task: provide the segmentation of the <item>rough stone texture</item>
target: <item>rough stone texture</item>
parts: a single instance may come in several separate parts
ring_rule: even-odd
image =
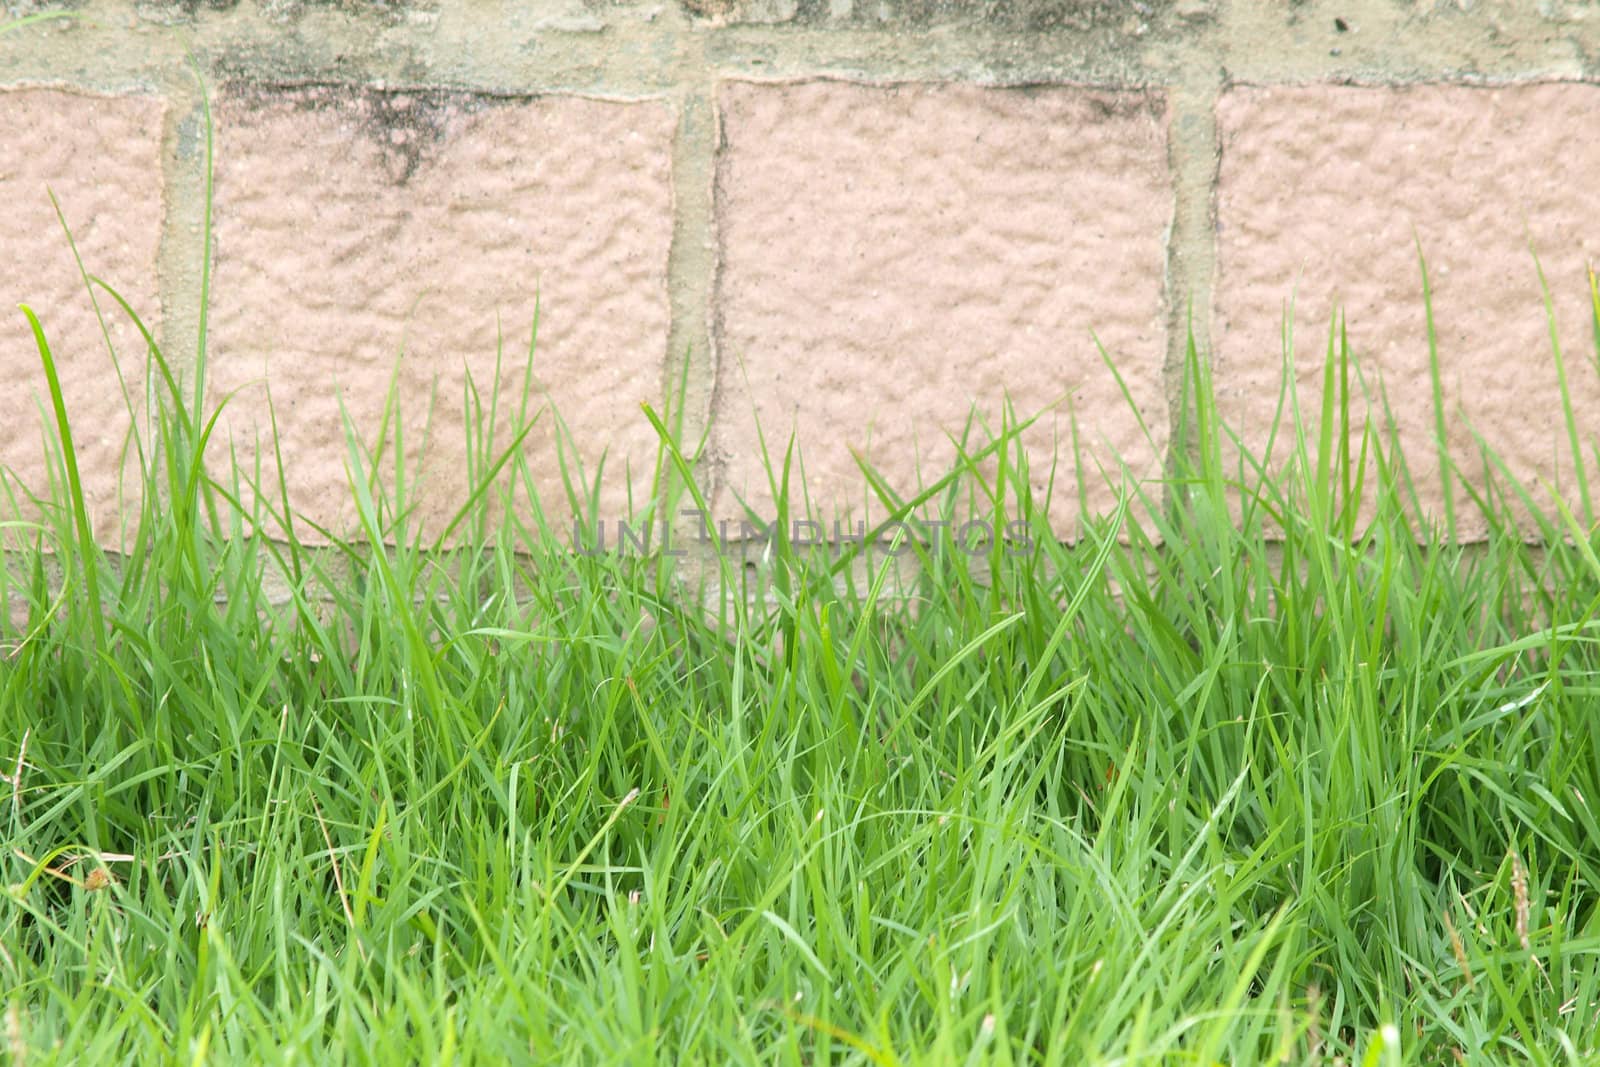
[[[825,82],[791,85],[731,84],[721,94],[726,144],[719,163],[720,307],[716,420],[726,486],[764,515],[772,509],[756,437],[757,422],[775,448],[798,426],[811,502],[832,515],[862,515],[866,489],[849,451],[858,448],[902,493],[949,470],[955,454],[944,433],[959,432],[973,404],[996,427],[1006,392],[1023,416],[1061,402],[1026,434],[1036,489],[1043,489],[1053,457],[1061,459],[1051,523],[1068,531],[1077,509],[1067,412],[1076,410],[1088,455],[1111,465],[1120,454],[1140,476],[1153,473],[1165,444],[1163,289],[1164,233],[1173,209],[1165,166],[1164,113],[1156,97],[1071,90],[997,90],[966,86],[882,88]],[[1096,350],[1092,330],[1112,353],[1155,440],[1149,442]],[[1090,506],[1106,508],[1113,496],[1090,467]],[[737,514],[737,501],[719,493],[718,513]]]
[[[61,379],[96,537],[115,546],[124,517],[131,519],[138,502],[136,464],[128,463],[127,516],[119,508],[118,486],[121,457],[131,424],[129,404],[118,385],[94,309],[49,196],[55,194],[87,269],[117,287],[154,333],[159,327],[156,268],[162,212],[161,145],[164,105],[158,100],[140,96],[107,97],[39,89],[0,92],[0,249],[0,301],[5,323],[0,332],[0,372],[8,385],[0,402],[0,459],[33,493],[47,493],[47,464],[39,415],[41,408],[53,429],[48,389],[31,329],[15,305],[27,302],[42,321]],[[143,388],[146,348],[138,332],[109,296],[97,293],[128,387],[138,398]]]
[[[1151,20],[1178,6],[1185,15],[1195,6],[1192,0],[1160,0],[1130,4],[1115,0],[882,0],[678,0],[686,12],[697,18],[720,22],[832,24],[894,24],[920,28],[941,25],[976,25],[1023,32],[1089,29],[1106,25],[1133,33],[1143,33]]]
[[[217,393],[242,388],[229,428],[236,434],[266,433],[264,382],[270,385],[292,500],[313,520],[348,533],[355,514],[348,485],[339,396],[366,440],[375,435],[397,362],[400,401],[406,416],[408,467],[423,459],[422,527],[434,534],[465,497],[468,453],[462,407],[468,367],[488,407],[499,329],[504,329],[503,416],[516,395],[537,297],[540,303],[535,404],[552,401],[574,436],[591,479],[602,449],[608,449],[602,507],[608,517],[622,513],[630,466],[638,501],[647,493],[656,440],[638,405],[659,400],[668,326],[666,268],[671,229],[669,158],[674,116],[664,104],[554,97],[515,102],[462,95],[361,92],[316,88],[290,91],[238,90],[223,101],[218,141],[217,252],[212,382]],[[546,412],[526,445],[548,515],[560,525],[571,521],[558,468],[556,423]],[[430,395],[436,396],[425,457],[422,428]]]
[[[1600,375],[1595,374],[1586,264],[1600,260],[1600,144],[1574,133],[1592,126],[1600,107],[1600,87],[1580,83],[1494,88],[1432,86],[1401,89],[1324,86],[1230,90],[1218,105],[1222,152],[1219,186],[1218,389],[1226,414],[1240,423],[1248,446],[1261,450],[1280,381],[1282,313],[1294,289],[1297,373],[1303,403],[1318,404],[1328,325],[1336,300],[1347,316],[1351,346],[1367,371],[1383,377],[1424,509],[1442,516],[1422,289],[1415,237],[1429,265],[1451,454],[1474,471],[1481,466],[1468,421],[1484,435],[1520,479],[1554,479],[1577,499],[1538,278],[1528,242],[1536,247],[1553,292],[1573,400],[1588,443],[1600,427]],[[1462,522],[1463,534],[1482,532],[1482,523]]]
[[[375,17],[391,25],[403,19],[408,12],[432,9],[432,3],[412,3],[405,0],[256,0],[254,7],[270,19],[285,21],[299,17],[308,10],[329,9],[349,15]],[[142,18],[161,24],[172,24],[182,21],[191,22],[205,14],[219,14],[231,12],[239,6],[239,0],[134,0],[134,6]]]
[[[1593,0],[1536,0],[1533,6],[1543,18],[1555,22],[1578,22],[1591,21],[1600,17],[1600,4]],[[1430,0],[1431,4],[1436,7],[1448,3],[1460,4],[1462,0]],[[1510,6],[1510,0],[1500,0],[1501,5]]]
[[[1588,0],[1323,0],[1231,0],[1220,13],[1217,40],[1222,52],[1221,64],[1231,79],[1248,84],[1364,83],[1524,79],[1536,72],[1547,78],[1581,76],[1594,46],[1600,43],[1600,20],[1583,16],[1600,10]]]

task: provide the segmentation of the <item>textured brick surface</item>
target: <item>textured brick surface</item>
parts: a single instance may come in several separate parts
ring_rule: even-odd
[[[674,116],[664,104],[549,97],[525,101],[491,100],[455,94],[350,93],[320,89],[232,94],[221,107],[212,382],[218,392],[244,387],[228,427],[241,438],[265,428],[265,382],[271,388],[292,500],[316,521],[349,531],[353,519],[339,397],[368,440],[376,432],[395,365],[412,463],[421,455],[426,481],[419,496],[425,529],[436,532],[464,497],[468,456],[461,401],[468,367],[488,404],[498,329],[503,328],[507,374],[519,380],[537,296],[541,312],[534,370],[539,388],[567,421],[592,478],[601,450],[609,448],[603,505],[609,515],[622,508],[629,464],[639,492],[647,484],[655,441],[638,405],[659,398],[669,316],[665,275],[671,230],[669,159]],[[554,420],[544,416],[527,445],[549,515],[565,524]],[[430,395],[436,396],[426,454],[421,430]],[[515,400],[513,381],[502,388],[502,404]]]
[[[1426,511],[1442,516],[1421,280],[1414,234],[1428,260],[1452,456],[1479,469],[1470,420],[1521,479],[1559,479],[1569,500],[1576,497],[1538,277],[1527,243],[1533,241],[1553,291],[1575,407],[1589,439],[1600,426],[1600,384],[1594,371],[1585,264],[1600,258],[1600,141],[1579,135],[1600,113],[1600,87],[1573,83],[1498,88],[1428,87],[1401,89],[1318,87],[1233,90],[1219,104],[1222,157],[1219,189],[1218,394],[1254,449],[1262,447],[1280,379],[1282,313],[1294,288],[1297,363],[1303,399],[1316,404],[1331,308],[1336,300],[1347,314],[1350,343],[1366,368],[1382,374]]]
[[[52,90],[0,91],[0,308],[0,372],[7,386],[0,398],[0,458],[32,491],[44,493],[47,482],[39,409],[51,410],[38,350],[17,304],[27,302],[41,319],[60,371],[88,502],[98,537],[114,544],[119,526],[117,486],[119,463],[130,421],[94,311],[48,193],[53,190],[88,270],[107,280],[132,304],[153,332],[159,325],[156,268],[162,213],[161,142],[164,105],[151,98],[90,96]],[[131,390],[141,390],[146,350],[136,330],[110,299],[101,293],[107,324]]]
[[[1060,89],[1025,91],[953,86],[881,88],[835,83],[791,85],[732,84],[721,93],[725,143],[718,174],[720,243],[717,436],[727,486],[761,512],[771,508],[756,437],[757,422],[778,448],[797,427],[812,501],[835,515],[861,515],[865,488],[849,452],[856,447],[903,492],[916,487],[918,459],[929,478],[947,471],[954,454],[943,433],[959,430],[973,403],[996,426],[1006,392],[1025,415],[1067,398],[1026,436],[1040,489],[1053,457],[1052,432],[1067,436],[1069,404],[1076,411],[1091,457],[1123,456],[1137,472],[1150,473],[1164,444],[1165,408],[1162,385],[1164,232],[1171,215],[1162,108],[1153,98]],[[1068,529],[1076,510],[1070,445],[1062,443],[1052,523]],[[1107,345],[1157,440],[1152,447],[1096,351],[1091,330]],[[1091,507],[1104,508],[1113,497],[1091,472]],[[736,514],[736,502],[722,492],[717,510]]]

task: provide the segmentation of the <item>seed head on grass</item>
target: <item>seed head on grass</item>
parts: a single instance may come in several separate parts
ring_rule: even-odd
[[[1523,950],[1531,955],[1532,951],[1529,932],[1530,904],[1527,875],[1517,851],[1513,850],[1507,853],[1511,864],[1511,883],[1513,891],[1515,928],[1518,940]]]
[[[1442,912],[1442,917],[1452,952],[1461,974],[1470,990],[1475,988],[1475,982],[1471,966],[1465,950],[1464,944],[1456,927],[1452,920],[1448,908]]]

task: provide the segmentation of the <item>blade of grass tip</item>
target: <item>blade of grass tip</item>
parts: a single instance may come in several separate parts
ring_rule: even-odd
[[[880,497],[891,509],[891,515],[875,524],[855,547],[839,553],[828,569],[835,575],[852,563],[855,557],[869,545],[877,543],[892,528],[904,525],[902,520],[958,482],[968,469],[967,463],[955,467],[919,491],[915,496],[896,505],[892,504],[898,497],[861,455],[852,449],[852,456],[858,468],[875,487]],[[967,456],[971,464],[980,463],[998,452],[1003,442],[997,437]],[[1041,411],[1002,433],[1007,438],[1025,433],[1047,410]]]
[[[1125,490],[1119,494],[1117,507],[1109,522],[1103,538],[1089,566],[1078,582],[1072,597],[1056,622],[1054,630],[1041,653],[1020,693],[1019,706],[1026,708],[1030,706],[1045,678],[1045,668],[1052,660],[1070,633],[1074,622],[1089,594],[1098,584],[1126,522],[1131,500]]]
[[[1089,499],[1089,483],[1086,474],[1090,465],[1085,457],[1083,440],[1075,406],[1069,397],[1065,400],[1067,429],[1075,481],[1077,513],[1080,516],[1092,514]],[[1080,518],[1077,523],[1078,531],[1069,532],[1068,536],[1074,544],[1081,536],[1082,522]],[[1101,466],[1097,457],[1094,465]],[[1103,468],[1099,473],[1104,474]]]
[[[1007,452],[1018,451],[1010,448],[1013,438],[1002,422],[1002,431],[997,436],[982,417],[975,403],[969,406],[966,426],[959,438],[949,432],[945,434],[955,456],[954,468],[962,474],[967,487],[966,500],[968,507],[966,514],[972,514],[981,502],[979,495],[986,497],[991,508],[1002,502],[1006,470],[1010,458]],[[972,458],[968,441],[974,437],[973,429],[981,430],[986,437],[998,445],[996,455],[997,475],[992,487],[985,477],[978,462]],[[952,514],[956,514],[957,499],[952,499]]]
[[[402,629],[412,665],[418,674],[417,684],[434,713],[441,713],[444,707],[436,673],[434,655],[418,625],[410,593],[400,581],[391,564],[376,505],[368,480],[377,476],[365,470],[357,431],[341,395],[340,412],[345,429],[349,478],[362,530],[369,543],[369,563],[376,569]],[[454,759],[453,749],[448,755]]]
[[[893,725],[883,736],[881,743],[886,748],[901,727],[913,717],[930,695],[936,691],[943,679],[959,668],[979,651],[992,646],[992,642],[1001,634],[1026,618],[1026,612],[1017,612],[1002,618],[971,639],[942,663],[898,714]]]
[[[475,420],[480,436],[480,447],[486,452],[492,452],[501,421],[502,390],[505,380],[504,339],[501,317],[496,311],[496,333],[495,358],[490,388],[489,412],[486,425],[480,420]],[[475,409],[481,411],[481,399],[469,365],[463,360],[466,382],[472,392]]]
[[[1534,261],[1540,285],[1546,316],[1547,328],[1558,378],[1558,385],[1583,511],[1584,526],[1594,526],[1594,514],[1584,460],[1561,347],[1552,296],[1536,250],[1530,237],[1529,249]]]
[[[1594,359],[1597,373],[1600,373],[1600,287],[1595,270],[1592,266],[1587,269],[1591,294],[1592,314],[1592,324],[1595,354]]]
[[[558,407],[547,396],[544,409],[553,422],[553,439],[556,446],[558,467],[565,496],[575,518],[584,518],[593,523],[603,522],[599,504],[599,494],[603,482],[608,450],[602,450],[597,462],[592,484],[585,472],[585,465],[574,438]]]
[[[1314,502],[1313,528],[1319,532],[1329,528],[1334,518],[1331,481],[1335,473],[1334,449],[1335,417],[1341,404],[1337,391],[1337,375],[1340,357],[1339,336],[1342,308],[1335,307],[1331,321],[1322,370],[1322,388],[1313,484],[1308,490],[1310,501]]]
[[[277,490],[282,509],[281,516],[283,534],[288,548],[292,566],[292,573],[297,589],[303,584],[302,547],[294,527],[294,514],[289,497],[288,482],[281,444],[281,435],[276,418],[275,406],[269,384],[266,389],[266,407],[272,441],[274,466],[277,474]]]
[[[479,477],[485,440],[492,440],[492,429],[486,425],[483,396],[469,362],[462,359],[463,378],[460,401],[463,417],[464,468],[462,475],[468,484],[476,484]],[[473,537],[481,539],[486,534],[479,523],[474,523]],[[496,364],[499,364],[499,329],[497,316]],[[493,422],[493,400],[486,420]],[[495,376],[498,380],[498,369]]]
[[[392,443],[391,426],[398,432],[400,414],[398,407],[398,388],[400,364],[405,356],[403,343],[393,364],[370,448],[371,465],[367,472],[368,489],[372,497],[378,528],[386,538],[393,532],[396,524],[393,517],[395,508],[383,480],[383,465]],[[403,457],[397,453],[395,483],[396,493],[403,487],[404,475]],[[403,540],[396,536],[396,545],[404,547]]]
[[[1133,395],[1131,389],[1096,332],[1091,330],[1090,335],[1101,362],[1113,377],[1128,411],[1132,413],[1144,439],[1154,450],[1158,444]],[[1070,400],[1070,392],[1061,399]],[[1190,310],[1192,338],[1192,305]]]
[[[1187,331],[1185,346],[1186,384],[1192,378],[1193,392],[1186,397],[1187,405],[1180,411],[1180,418],[1192,421],[1193,441],[1184,443],[1186,449],[1213,490],[1220,488],[1223,431],[1215,399],[1215,352],[1201,353],[1192,326]],[[1292,372],[1292,353],[1293,293],[1291,295],[1284,326],[1283,349]]]
[[[689,376],[693,354],[692,349],[686,349],[675,392],[667,389],[665,400],[666,409],[670,416],[675,439],[683,440],[689,408],[688,400],[690,387]],[[713,426],[708,419],[700,430],[693,454],[697,457],[704,455],[709,444]]]
[[[210,481],[206,478],[203,456],[227,406],[238,390],[225,394],[200,430],[191,455],[185,457],[189,465],[188,471],[178,472],[182,478],[181,514],[186,522],[199,513],[200,506],[204,504],[210,518],[210,529],[221,530],[215,510]],[[197,590],[204,590],[206,567],[201,555],[201,539],[194,529],[184,543]]]
[[[95,285],[105,290],[122,309],[138,331],[145,342],[173,404],[172,415],[178,419],[180,427],[186,435],[192,434],[193,428],[189,413],[182,403],[181,392],[168,361],[139,315],[119,292],[98,276],[90,275],[89,279]]]
[[[649,403],[641,403],[641,411],[658,437],[659,447],[665,449],[667,457],[693,501],[708,529],[711,521],[711,513],[708,501],[693,472],[691,462],[661,416]],[[720,577],[726,587],[733,579],[727,552],[719,551],[713,554],[717,562]]]
[[[173,444],[170,419],[176,420],[178,442],[187,442],[192,435],[192,427],[179,388],[168,361],[145,324],[126,299],[113,287],[97,276],[85,275],[89,284],[101,288],[115,301],[137,330],[147,346],[147,356],[145,374],[147,382],[150,376],[150,365],[154,365],[171,399],[170,406],[159,404],[159,394],[151,395],[150,386],[146,385],[146,399],[154,410],[161,430],[152,437],[151,447],[153,456],[159,456]],[[141,521],[132,555],[136,558],[142,556],[147,543],[154,538],[156,524]],[[146,462],[152,463],[146,476],[153,480],[155,473],[154,461],[146,456],[141,444],[139,455],[142,476],[146,470]],[[143,505],[147,510],[154,502],[147,493]],[[119,499],[125,498],[119,485]]]
[[[1346,542],[1353,541],[1357,518],[1356,508],[1359,502],[1352,498],[1352,465],[1350,449],[1350,418],[1351,398],[1350,371],[1352,356],[1348,338],[1345,311],[1340,309],[1338,325],[1338,373],[1339,407],[1337,465],[1338,499],[1337,504],[1340,536]]]
[[[434,539],[431,551],[435,553],[442,552],[451,535],[469,518],[479,503],[493,489],[501,471],[519,455],[524,442],[537,425],[537,415],[534,420],[525,424],[487,469],[479,474],[472,492],[443,529]]]
[[[896,531],[882,564],[878,567],[869,587],[867,597],[856,612],[856,622],[844,662],[848,664],[860,663],[863,643],[871,629],[871,623],[887,579],[894,567],[897,549],[905,538],[905,527]]]
[[[683,405],[678,402],[687,384],[687,373],[691,353],[686,351],[675,382],[670,374],[663,374],[662,415],[664,425],[670,426],[675,440],[683,437]],[[657,502],[664,520],[671,521],[671,508],[677,494],[671,491],[668,474],[673,466],[665,446],[657,439],[655,458],[651,466],[649,493]]]
[[[1198,359],[1198,348],[1191,319],[1187,330],[1184,353],[1184,365],[1175,406],[1169,406],[1169,419],[1173,422],[1167,452],[1167,471],[1173,486],[1173,497],[1176,493],[1176,473],[1189,471],[1193,464],[1193,458],[1189,453],[1195,432],[1194,415],[1191,409],[1196,378],[1195,364]]]
[[[110,335],[109,329],[99,301],[95,294],[96,280],[91,277],[84,264],[73,234],[58,200],[52,190],[47,190],[57,220],[65,236],[79,274],[86,290],[122,396],[130,416],[130,431],[142,472],[145,462],[144,443],[138,431],[138,422],[136,418],[136,406],[129,392],[127,382]]]
[[[55,362],[40,322],[30,306],[19,305],[31,327],[47,380],[69,484],[69,493],[76,527],[92,621],[94,648],[98,655],[103,645],[103,615],[98,585],[98,565],[66,406]]]
[[[1581,526],[1566,503],[1555,491],[1554,487],[1546,485],[1547,490],[1553,498],[1555,505],[1571,536],[1580,557],[1594,576],[1600,577],[1600,560],[1591,544],[1591,529]],[[1575,626],[1579,628],[1587,625],[1600,604],[1600,600],[1596,600],[1585,613],[1576,620]]]
[[[1373,428],[1372,388],[1367,383],[1366,373],[1350,348],[1343,320],[1341,315],[1341,360],[1348,367],[1353,369],[1362,407],[1360,413],[1362,432],[1356,454],[1351,457],[1348,438],[1349,418],[1348,410],[1353,398],[1348,374],[1344,372],[1344,411],[1341,416],[1341,428],[1345,434],[1342,460],[1344,471],[1342,504],[1348,516],[1345,534],[1346,541],[1354,542],[1362,506],[1369,463],[1378,447],[1378,431]],[[1376,372],[1382,387],[1382,373],[1380,367]]]
[[[1434,420],[1435,441],[1444,503],[1447,535],[1450,543],[1454,544],[1457,539],[1454,497],[1455,475],[1452,458],[1448,447],[1436,327],[1433,309],[1430,278],[1419,238],[1414,229],[1413,234],[1421,274]]]
[[[579,871],[588,857],[607,835],[624,813],[639,797],[641,789],[634,787],[615,806],[607,819],[567,865],[558,879],[544,895],[545,903],[540,916],[540,922],[547,918],[551,910],[568,885]]]
[[[531,317],[529,339],[523,362],[523,375],[518,397],[517,419],[519,424],[526,422],[528,415],[528,406],[533,394],[535,381],[534,364],[537,353],[542,307],[542,286],[536,279],[534,293],[534,302]]]
[[[1409,466],[1399,444],[1399,424],[1387,392],[1386,383],[1380,379],[1378,390],[1378,399],[1387,433],[1385,447],[1377,450],[1377,478],[1384,491],[1393,495],[1403,515],[1414,516],[1419,524],[1424,513]],[[1447,512],[1447,531],[1452,545],[1455,539],[1452,492],[1453,488],[1446,490]]]
[[[1292,296],[1280,327],[1280,370],[1278,394],[1272,415],[1268,423],[1265,439],[1257,452],[1244,448],[1236,434],[1230,435],[1240,455],[1239,485],[1242,492],[1247,488],[1246,467],[1252,467],[1256,474],[1254,502],[1258,504],[1287,532],[1288,518],[1273,516],[1271,505],[1265,500],[1268,487],[1272,485],[1269,470],[1279,437],[1284,431],[1286,417],[1293,418],[1297,408],[1294,397],[1295,385],[1293,327],[1294,301]],[[1214,407],[1215,394],[1207,381],[1205,396]],[[1193,347],[1192,332],[1189,346]]]
[[[1497,477],[1501,482],[1500,495],[1506,499],[1514,498],[1538,528],[1538,539],[1547,544],[1555,544],[1559,539],[1559,527],[1549,517],[1545,509],[1538,503],[1525,483],[1510,468],[1502,456],[1495,450],[1469,417],[1463,413],[1461,417],[1463,426],[1472,437],[1482,459],[1485,479]],[[1487,496],[1480,499],[1469,483],[1463,483],[1484,516],[1498,515],[1505,517],[1505,507],[1495,507],[1493,499]]]
[[[1001,610],[1002,590],[1001,572],[1004,564],[1007,532],[1011,525],[1006,500],[1008,492],[1013,502],[1016,516],[1026,516],[1031,493],[1031,471],[1026,447],[1019,441],[1013,458],[1009,463],[1003,459],[997,464],[995,492],[993,502],[993,538],[989,554],[991,609],[997,613]],[[1006,437],[1019,417],[1008,389],[1003,402],[1001,417],[1001,437]]]
[[[773,553],[772,579],[774,591],[780,605],[779,627],[784,659],[792,672],[798,650],[798,621],[795,606],[794,582],[800,580],[800,563],[795,554],[790,535],[791,512],[789,495],[798,432],[791,431],[780,472],[775,482],[770,462],[767,467],[769,484],[775,501],[775,517],[777,528],[771,542]]]

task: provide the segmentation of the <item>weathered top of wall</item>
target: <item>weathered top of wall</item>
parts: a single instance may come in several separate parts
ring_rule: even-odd
[[[1591,0],[967,0],[545,0],[537,3],[356,0],[119,0],[78,4],[11,0],[11,15],[71,10],[85,21],[56,23],[49,34],[0,41],[0,54],[14,79],[79,80],[121,89],[129,79],[164,81],[174,76],[172,61],[191,46],[211,73],[226,77],[451,85],[483,91],[644,90],[673,87],[694,69],[769,76],[819,73],[884,78],[956,77],[999,82],[1171,83],[1183,77],[1249,82],[1301,79],[1368,81],[1600,76],[1600,5]],[[94,36],[94,52],[83,49],[85,34]]]

